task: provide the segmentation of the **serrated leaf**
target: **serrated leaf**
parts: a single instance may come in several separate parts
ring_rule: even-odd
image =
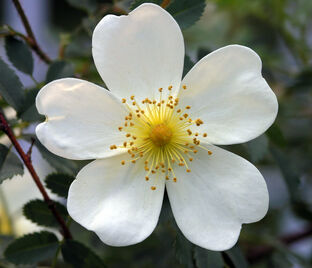
[[[185,29],[191,26],[196,22],[199,20],[203,13],[206,5],[205,0],[191,0],[193,1],[185,0],[173,0],[175,1],[171,1],[169,5],[166,9],[174,18],[178,23],[181,28],[181,29]]]
[[[50,66],[47,73],[46,79],[46,83],[50,82],[54,80],[62,78],[71,77],[74,75],[74,68],[72,64],[72,63],[64,61],[54,61]]]
[[[144,3],[152,3],[156,4],[161,5],[161,2],[162,4],[163,0],[148,0],[150,1],[146,0],[134,0],[131,5],[130,8],[130,10],[132,10],[139,6],[140,5]]]
[[[184,62],[183,77],[191,70],[194,65],[194,63],[187,54],[186,56],[185,54]]]
[[[49,189],[54,193],[62,197],[67,198],[69,188],[72,182],[74,181],[75,177],[66,174],[54,173],[56,174],[51,174],[47,176],[45,180],[46,186]]]
[[[1,144],[0,145],[0,184],[6,179],[11,178],[16,175],[22,175],[24,172],[24,168],[22,163],[15,153],[11,152],[7,147]]]
[[[5,45],[6,53],[9,59],[14,66],[15,67],[19,70],[27,74],[32,75],[34,66],[33,60],[32,53],[27,44],[24,42],[15,38],[15,37],[10,36],[5,38]]]
[[[32,200],[25,204],[23,208],[23,212],[26,218],[39,225],[49,227],[58,227],[58,223],[52,213],[47,204],[47,203],[42,200],[36,199],[37,200]],[[61,215],[64,220],[68,215],[65,206],[57,202],[54,202],[57,212]]]
[[[72,240],[66,240],[62,245],[61,249],[64,261],[73,265],[73,267],[78,268],[104,268],[106,267],[101,259],[93,252],[90,249],[79,242]]]
[[[12,69],[10,69],[8,65],[0,58],[0,93],[1,97],[3,97],[5,101],[17,111],[22,110],[24,105],[25,97],[23,90],[23,87],[18,77]]]
[[[7,260],[15,264],[35,264],[41,261],[53,258],[59,245],[57,237],[52,233],[46,231],[42,231],[37,233],[29,234],[17,239],[6,248],[4,255]]]
[[[239,247],[240,246],[235,245],[234,247],[229,250],[225,251],[225,253],[229,258],[233,264],[235,268],[247,268],[249,267],[248,263],[245,258],[242,252]]]
[[[194,259],[196,264],[196,268],[223,268],[224,266],[224,264],[222,256],[220,252],[216,252],[204,249],[197,246],[194,249]]]
[[[265,156],[268,151],[268,140],[266,136],[264,135],[262,135],[257,138],[251,141],[246,144],[248,151],[248,152],[253,162],[258,162],[262,160]]]
[[[188,241],[180,232],[178,232],[176,238],[174,245],[175,249],[175,255],[179,263],[183,265],[187,268],[194,268],[193,259],[193,244]]]

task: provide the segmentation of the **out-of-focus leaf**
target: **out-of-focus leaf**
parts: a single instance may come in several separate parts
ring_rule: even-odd
[[[194,64],[188,55],[185,55],[184,62],[183,77],[187,74],[194,65]]]
[[[284,136],[281,130],[277,124],[275,122],[266,132],[266,134],[269,138],[270,141],[279,146],[282,147],[286,146],[286,141]]]
[[[7,147],[1,144],[0,145],[0,184],[6,179],[11,178],[15,175],[22,175],[24,172],[23,164],[22,163],[15,153],[11,152]]]
[[[5,38],[5,45],[6,53],[9,59],[14,66],[19,70],[27,74],[32,75],[34,66],[33,61],[33,59],[31,51],[27,45],[22,41],[15,38],[15,37],[10,36]]]
[[[25,204],[23,208],[23,212],[26,218],[39,225],[50,227],[58,227],[58,223],[52,213],[47,204],[47,203],[42,200],[36,199],[37,200],[32,200]],[[65,207],[61,204],[57,202],[55,202],[54,201],[55,207],[58,212],[63,218],[63,219],[67,217],[67,211]]]
[[[78,168],[78,164],[71,160],[66,159],[58,156],[50,152],[42,145],[38,139],[37,138],[35,144],[44,159],[53,167],[59,172],[73,175],[77,173]]]
[[[95,0],[66,0],[70,5],[78,9],[84,10],[85,11],[89,13],[93,13],[96,9],[97,5],[97,1]]]
[[[19,79],[13,70],[9,68],[7,64],[0,58],[0,94],[10,106],[11,106],[17,111],[22,110],[24,105],[25,97],[23,90],[23,87]]]
[[[224,264],[222,256],[220,252],[217,252],[211,251],[195,246],[194,251],[194,259],[196,264],[196,268],[223,268],[224,266]]]
[[[144,3],[152,3],[160,5],[163,1],[164,0],[134,0],[131,5],[130,8],[130,10],[132,10],[139,6],[140,5]]]
[[[47,176],[45,180],[46,186],[49,189],[54,193],[62,197],[67,198],[69,188],[72,182],[74,181],[75,177],[71,176],[67,174],[54,173]]]
[[[306,91],[311,90],[312,86],[312,66],[309,67],[304,69],[295,77],[295,78],[291,85],[288,86],[289,90],[294,91]]]
[[[173,0],[175,1],[171,1],[171,2],[167,8],[167,10],[175,19],[178,23],[180,25],[181,29],[185,29],[192,25],[199,20],[203,13],[205,8],[205,0],[195,0],[191,1],[187,0]]]
[[[248,151],[248,152],[253,162],[258,162],[262,160],[265,156],[268,151],[268,140],[266,136],[264,135],[262,135],[257,138],[251,141],[246,144]]]
[[[56,236],[52,233],[46,231],[42,231],[37,233],[29,234],[17,239],[7,247],[4,253],[6,259],[15,264],[35,264],[41,261],[53,258],[55,254],[58,247],[58,240]]]
[[[64,61],[54,61],[50,66],[47,73],[46,79],[46,83],[50,82],[54,80],[62,78],[71,77],[74,75],[74,68],[72,64],[72,63]]]
[[[189,268],[194,268],[193,257],[193,245],[179,232],[178,231],[174,245],[175,249],[175,255],[179,263],[183,265],[184,267]]]
[[[270,146],[270,151],[277,164],[280,168],[284,178],[290,195],[294,202],[297,198],[297,192],[300,181],[298,172],[295,167],[291,164],[291,161],[287,158],[287,154],[286,154],[279,149],[274,146]]]
[[[23,110],[18,112],[18,116],[24,121],[29,122],[35,122],[42,121],[44,118],[44,116],[39,114],[36,107],[35,102],[36,96],[38,92],[38,90],[36,89],[30,89],[32,90],[27,90],[25,93],[25,104],[23,108]]]
[[[101,259],[93,252],[87,247],[80,243],[76,241],[72,240],[67,240],[62,244],[62,248],[61,249],[64,261],[73,265],[73,267],[78,268],[104,268],[106,267]]]
[[[238,246],[237,245],[235,246],[229,250],[225,251],[225,253],[229,258],[231,262],[232,262],[235,267],[236,268],[248,268],[249,265],[248,265],[247,261],[244,256],[242,252]]]

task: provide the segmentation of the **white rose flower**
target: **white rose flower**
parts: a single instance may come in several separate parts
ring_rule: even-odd
[[[114,246],[124,246],[138,243],[149,236],[157,224],[166,187],[176,223],[188,240],[200,246],[212,250],[225,250],[236,244],[242,224],[258,221],[266,214],[268,207],[268,193],[265,181],[256,167],[241,157],[215,146],[246,142],[262,134],[273,122],[277,114],[278,106],[276,97],[261,74],[261,61],[258,55],[247,47],[232,45],[216,50],[199,61],[181,82],[184,57],[184,44],[181,30],[172,16],[159,6],[152,4],[143,4],[125,16],[106,15],[95,28],[92,41],[95,65],[110,91],[91,83],[77,79],[69,78],[53,81],[41,89],[36,100],[37,110],[48,118],[38,126],[36,132],[39,139],[51,152],[69,159],[96,159],[81,170],[70,187],[68,199],[68,210],[73,219],[88,229],[94,231],[104,243]]]

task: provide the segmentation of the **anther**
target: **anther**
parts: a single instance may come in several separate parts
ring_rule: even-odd
[[[121,163],[123,165],[125,165],[125,160],[122,160]]]
[[[156,190],[156,187],[155,186],[151,186],[151,190],[154,190],[152,191]]]
[[[187,89],[186,85],[183,85],[182,87],[185,91]]]
[[[208,155],[212,155],[212,152],[210,151],[208,151]]]
[[[122,100],[122,103],[126,103],[126,99],[124,97]]]

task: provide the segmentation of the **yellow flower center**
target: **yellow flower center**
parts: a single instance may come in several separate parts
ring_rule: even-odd
[[[151,130],[150,137],[152,141],[155,145],[160,147],[165,145],[169,143],[171,139],[172,135],[172,131],[171,130],[166,124],[162,123],[157,125]]]
[[[131,96],[130,100],[122,99],[122,103],[124,103],[129,111],[129,114],[125,117],[125,121],[118,129],[125,134],[125,141],[119,145],[110,145],[111,150],[121,148],[126,149],[128,153],[128,157],[120,162],[123,166],[127,162],[138,163],[146,170],[145,180],[149,181],[151,176],[156,176],[156,178],[163,178],[167,180],[171,179],[175,182],[178,182],[174,172],[175,168],[184,168],[187,172],[191,172],[189,166],[199,149],[205,149],[210,156],[213,153],[200,144],[201,139],[207,137],[206,133],[193,132],[191,129],[194,125],[198,127],[204,123],[200,118],[193,120],[187,112],[192,106],[179,107],[179,98],[171,95],[172,86],[168,86],[168,97],[163,98],[163,88],[158,89],[160,94],[158,100],[146,98],[142,101],[142,106],[136,101],[135,96]],[[151,186],[151,190],[156,190],[156,186]],[[184,85],[181,87],[185,90],[188,88]]]

